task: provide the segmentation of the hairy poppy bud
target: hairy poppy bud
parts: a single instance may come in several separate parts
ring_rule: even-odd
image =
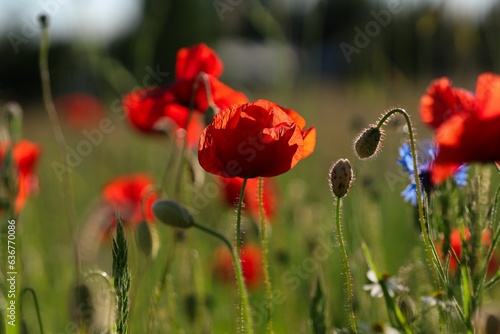
[[[193,226],[195,222],[190,212],[185,206],[178,202],[171,200],[166,199],[162,199],[155,202],[152,208],[155,215],[161,222],[167,225],[179,228],[189,228]]]
[[[347,159],[339,159],[332,167],[330,171],[330,187],[332,192],[335,197],[340,198],[344,197],[347,193],[351,185],[352,177],[352,169],[350,163]]]
[[[356,139],[354,144],[356,153],[360,159],[365,159],[370,157],[377,153],[381,139],[382,134],[379,128],[375,127],[376,126],[371,126],[363,131]]]

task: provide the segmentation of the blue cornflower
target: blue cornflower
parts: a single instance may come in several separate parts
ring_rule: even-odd
[[[421,151],[419,155],[421,161],[417,164],[418,173],[423,191],[429,194],[432,190],[434,186],[431,181],[430,172],[432,165],[437,153],[435,145],[429,142],[425,142],[420,145]],[[402,166],[404,172],[408,173],[410,180],[410,184],[405,188],[401,194],[406,202],[410,201],[412,205],[416,206],[417,202],[415,178],[415,174],[410,146],[409,144],[405,143],[399,148],[399,154],[400,158],[396,161]],[[467,184],[467,172],[470,167],[463,165],[458,168],[453,177],[457,186],[462,187]]]

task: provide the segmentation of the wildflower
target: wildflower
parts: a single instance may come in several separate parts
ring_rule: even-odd
[[[263,280],[262,271],[262,252],[260,248],[253,244],[244,244],[240,250],[240,254],[242,269],[246,285],[250,288],[256,288],[261,285]],[[214,271],[214,276],[224,282],[231,282],[235,280],[233,260],[229,250],[225,247],[221,246],[215,250],[214,261],[215,264]]]
[[[362,333],[371,334],[381,334],[379,333],[388,334],[399,334],[400,332],[396,329],[384,323],[376,323],[372,324],[362,323],[360,325],[360,329]]]
[[[372,283],[363,285],[363,289],[366,291],[369,291],[372,298],[383,298],[383,290],[381,285],[374,271],[370,269],[367,273],[367,277]],[[396,278],[385,273],[382,278],[388,293],[392,299],[398,293],[410,291],[407,287],[397,282]]]
[[[193,95],[196,80],[199,80],[197,88],[194,94],[194,112],[203,113],[209,106],[212,101],[217,108],[226,108],[233,104],[247,102],[247,98],[241,93],[230,88],[222,83],[217,79],[223,71],[222,63],[214,51],[202,43],[189,48],[180,49],[177,54],[176,75],[176,81],[170,86],[135,90],[127,94],[123,100],[124,107],[127,118],[131,125],[138,130],[145,133],[151,133],[158,132],[170,127],[184,129],[188,128],[189,108]],[[202,72],[206,74],[206,84],[210,87],[205,87],[205,81],[200,80],[197,76]],[[207,96],[207,88],[211,93],[211,97]]]
[[[421,162],[417,165],[418,173],[423,190],[428,194],[432,191],[435,186],[431,178],[431,171],[436,154],[436,148],[433,143],[428,144],[424,142],[421,145],[421,151],[419,155]],[[407,173],[410,179],[410,184],[405,188],[401,194],[406,202],[410,201],[412,205],[416,205],[417,202],[416,193],[415,174],[410,146],[409,144],[405,143],[399,148],[399,159],[396,161],[403,167],[403,171]],[[464,165],[460,165],[453,175],[453,177],[458,187],[462,187],[466,185],[468,167]]]
[[[314,150],[316,135],[314,127],[304,131],[305,121],[296,113],[291,117],[280,105],[264,100],[259,100],[255,102],[233,106],[223,110],[214,117],[212,124],[205,128],[201,136],[198,148],[198,156],[200,164],[206,171],[220,176],[229,177],[254,178],[259,176],[270,177],[282,174],[294,167],[301,159],[309,155]]]
[[[455,89],[448,78],[441,78],[434,81],[429,86],[425,95],[421,97],[420,104],[420,114],[422,122],[434,129],[437,129],[443,123],[456,114],[467,113],[475,107],[475,98],[473,94],[463,89]]]
[[[430,308],[437,307],[442,311],[446,311],[444,312],[450,313],[454,310],[455,306],[454,302],[450,300],[445,300],[445,296],[443,291],[437,291],[432,294],[433,295],[427,296],[423,296],[420,300],[423,305],[428,307]]]
[[[243,202],[244,206],[246,210],[254,220],[258,221],[260,216],[259,199],[259,194],[258,190],[259,186],[259,180],[256,178],[247,180]],[[264,213],[265,218],[269,221],[276,215],[277,195],[277,185],[272,178],[264,178],[263,183],[263,188],[262,197]],[[220,177],[220,183],[222,184],[224,201],[228,206],[235,207],[238,202],[241,190],[243,179],[237,177],[233,178],[226,178]]]
[[[56,106],[63,116],[63,118],[70,127],[77,130],[82,130],[97,127],[100,121],[105,115],[105,109],[100,101],[93,96],[85,93],[73,93],[62,96],[55,101]]]
[[[489,162],[500,161],[500,124],[500,76],[490,73],[484,73],[478,77],[475,95],[456,89],[452,89],[445,79],[431,85],[427,95],[422,98],[425,103],[421,103],[421,113],[423,120],[432,126],[437,127],[435,137],[439,149],[431,169],[431,177],[433,184],[439,184],[452,175],[461,164],[471,162]],[[440,103],[426,103],[431,100],[440,101],[447,101]],[[432,86],[441,87],[433,90]]]
[[[453,250],[460,261],[462,254],[462,241],[459,228],[455,228],[452,232],[450,236],[450,246]],[[492,276],[498,271],[499,263],[497,257],[494,252],[493,255],[488,265],[487,270],[487,275]],[[489,248],[491,244],[491,232],[488,228],[481,234],[481,243],[484,248]],[[458,263],[450,250],[450,257],[449,266],[450,272],[455,273],[458,268]],[[469,229],[465,229],[465,242],[467,243],[471,236]]]
[[[107,206],[113,208],[113,210],[109,210],[107,230],[108,232],[116,227],[115,213],[114,208],[118,211],[124,222],[132,227],[142,221],[153,222],[154,217],[152,210],[152,205],[158,198],[157,192],[151,192],[151,188],[154,184],[151,178],[144,174],[133,174],[116,178],[108,183],[104,188],[102,194],[103,203]]]
[[[37,191],[39,182],[38,177],[35,173],[35,168],[38,162],[40,154],[40,148],[38,145],[27,140],[20,140],[12,149],[12,156],[17,174],[16,178],[17,192],[14,205],[14,211],[18,214],[23,208],[28,197]],[[3,143],[0,149],[0,163],[3,169],[6,154],[11,145],[8,143]]]

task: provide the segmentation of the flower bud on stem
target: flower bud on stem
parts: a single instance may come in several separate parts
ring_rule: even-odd
[[[385,113],[378,122],[376,126],[372,126],[356,139],[355,147],[366,145],[364,146],[372,149],[377,137],[377,129],[380,134],[380,129],[384,124],[393,114],[398,113],[404,117],[408,127],[409,139],[413,162],[413,167],[416,175],[418,175],[417,156],[413,128],[410,117],[404,109],[398,108],[394,108]],[[429,264],[435,280],[439,288],[444,275],[444,271],[431,239],[424,216],[423,205],[423,199],[420,178],[417,176],[415,180],[417,196],[417,202],[420,227],[423,234],[423,240]],[[370,135],[370,131],[375,134]],[[361,154],[359,158],[363,158]]]
[[[330,187],[334,197],[336,200],[336,212],[335,219],[338,238],[342,254],[344,265],[344,272],[346,280],[347,304],[351,329],[353,333],[358,333],[353,307],[353,288],[351,280],[351,274],[345,244],[343,237],[340,216],[340,211],[342,199],[347,193],[351,185],[352,177],[352,169],[348,159],[339,159],[332,167],[330,171]]]

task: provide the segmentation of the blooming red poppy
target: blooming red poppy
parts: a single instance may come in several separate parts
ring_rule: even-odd
[[[176,67],[176,80],[193,79],[201,72],[212,75],[217,78],[223,73],[223,63],[214,51],[206,45],[202,43],[188,48],[182,48],[177,52]]]
[[[12,153],[15,165],[18,172],[17,181],[17,194],[15,202],[15,211],[17,215],[20,212],[24,206],[28,197],[38,190],[38,178],[34,171],[40,155],[40,148],[38,145],[27,140],[20,140],[14,147]],[[3,160],[6,147],[2,150],[1,159]]]
[[[461,239],[460,230],[457,228],[452,231],[450,238],[450,246],[456,254],[458,259],[462,258],[461,257]],[[487,273],[490,276],[494,275],[497,271],[499,265],[496,253],[493,253],[493,256],[488,264]],[[488,229],[482,234],[481,239],[482,246],[488,248],[491,244],[491,231]],[[458,269],[458,265],[456,260],[454,256],[450,253],[450,258],[449,267],[451,272],[454,273]],[[465,241],[467,242],[470,238],[471,234],[467,228],[465,231]]]
[[[299,115],[274,103],[264,100],[259,100],[255,102],[232,106],[219,112],[214,118],[212,124],[206,127],[201,136],[198,148],[198,157],[201,166],[208,172],[225,177],[255,178],[259,176],[270,177],[282,174],[294,167],[301,159],[309,155],[314,149],[316,138],[316,132],[314,127],[304,131],[305,121]]]
[[[447,117],[441,122],[434,122],[439,125],[436,131],[435,139],[438,146],[438,152],[431,171],[431,179],[434,184],[439,184],[451,176],[461,164],[471,162],[481,162],[486,163],[500,160],[500,111],[500,76],[489,73],[485,73],[479,76],[476,87],[476,93],[472,100],[468,97],[464,98],[465,94],[452,105]],[[442,109],[436,108],[433,115],[441,115]]]
[[[93,96],[85,93],[75,93],[62,96],[55,101],[56,106],[63,116],[63,118],[70,127],[79,130],[84,130],[82,129],[97,127],[100,121],[105,116],[105,109],[100,101]]]
[[[420,114],[422,122],[432,128],[436,129],[444,122],[456,114],[468,113],[475,108],[475,96],[471,93],[463,89],[455,89],[448,78],[440,78],[440,79],[433,81],[428,88],[426,94],[420,98]]]
[[[214,51],[202,43],[189,48],[183,48],[177,53],[176,80],[171,86],[135,90],[125,96],[123,102],[126,115],[131,125],[142,132],[149,133],[165,130],[165,119],[175,128],[186,128],[192,98],[194,112],[203,113],[212,102],[217,108],[225,108],[233,104],[247,102],[245,95],[230,88],[218,80],[223,68],[222,63]],[[204,79],[197,76],[204,72]],[[207,89],[212,96],[207,97]],[[197,79],[197,89],[194,91]],[[206,82],[209,87],[204,87]]]
[[[252,288],[256,288],[260,286],[263,280],[262,271],[262,252],[259,247],[253,244],[244,244],[240,250],[240,256],[243,274],[247,287]],[[216,249],[214,256],[214,274],[216,278],[224,282],[235,282],[235,275],[233,262],[231,254],[227,247],[221,246]]]
[[[248,179],[246,184],[243,202],[245,210],[251,215],[254,220],[259,221],[260,217],[259,199],[258,197],[259,179],[256,178],[252,179]],[[277,197],[277,186],[273,179],[268,178],[264,178],[263,183],[263,206],[265,218],[270,221],[272,220],[276,213]],[[227,205],[233,207],[237,205],[241,190],[243,179],[238,177],[232,178],[222,178],[221,176],[220,180],[223,190],[224,200]]]
[[[116,178],[108,183],[104,188],[102,192],[102,197],[105,204],[115,208],[123,219],[124,223],[133,226],[141,221],[154,222],[154,217],[152,210],[152,205],[158,198],[158,194],[153,189],[154,184],[152,180],[148,175],[142,174],[133,174]],[[110,210],[110,223],[105,229],[107,233],[116,226],[115,215],[114,210]]]

